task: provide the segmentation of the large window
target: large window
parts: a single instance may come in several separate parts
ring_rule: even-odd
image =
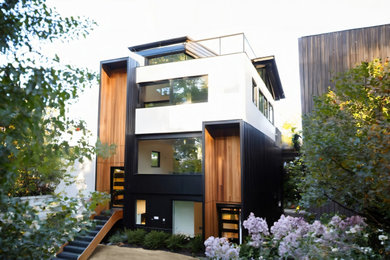
[[[140,107],[152,107],[172,105],[176,105],[188,103],[193,103],[208,102],[208,76],[197,76],[195,77],[187,77],[148,83],[141,84],[140,99]]]
[[[200,137],[188,137],[184,138],[155,139],[151,140],[138,140],[138,174],[200,174],[202,171],[202,151],[201,149],[202,145]],[[156,163],[156,158],[157,154],[159,159],[159,164]]]
[[[148,58],[148,62],[147,60],[148,65],[152,65],[159,64],[167,63],[181,61],[194,59],[191,56],[185,53],[177,53],[175,54],[170,54],[156,57],[150,58]]]

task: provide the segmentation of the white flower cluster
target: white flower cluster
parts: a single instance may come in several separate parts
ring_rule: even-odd
[[[234,244],[230,244],[227,238],[216,238],[212,236],[211,236],[204,242],[205,248],[205,254],[208,258],[213,259],[224,260],[235,259],[239,259],[239,254],[240,248]]]

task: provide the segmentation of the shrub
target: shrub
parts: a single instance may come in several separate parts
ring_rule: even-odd
[[[126,237],[127,238],[125,233],[123,232],[125,231],[120,230],[116,232],[108,239],[109,243],[114,244],[122,243],[126,241]]]
[[[204,249],[203,239],[201,235],[196,235],[195,237],[190,239],[189,244],[188,242],[187,247],[191,252],[191,253],[195,254],[199,253],[204,252],[205,248]]]
[[[189,240],[188,237],[182,234],[173,234],[166,240],[166,245],[169,250],[174,251],[181,249],[185,247]]]
[[[130,244],[138,245],[142,245],[144,241],[146,233],[148,233],[143,229],[137,229],[135,230],[127,230],[126,229],[125,234],[127,238],[127,242]]]
[[[390,254],[390,245],[389,234],[382,230],[378,230],[370,231],[363,219],[359,216],[354,216],[344,219],[336,215],[332,217],[328,223],[324,224],[317,220],[310,224],[302,218],[283,216],[272,226],[269,233],[263,219],[257,218],[251,213],[248,219],[243,223],[245,228],[248,229],[249,236],[244,244],[239,249],[235,245],[229,243],[226,238],[219,238],[209,237],[204,243],[206,247],[205,253],[208,258],[215,259],[233,259],[238,258],[237,252],[241,259],[375,259],[382,258],[387,259]],[[377,243],[372,243],[375,239]]]
[[[212,236],[211,235],[204,243],[206,249],[205,250],[205,254],[208,258],[215,259],[239,259],[239,255],[240,249],[237,245],[229,243],[228,239],[224,237],[220,238],[216,238]]]
[[[144,242],[143,244],[145,248],[151,249],[155,249],[162,248],[166,246],[166,240],[167,240],[169,236],[170,235],[166,233],[161,231],[150,231],[145,237]]]

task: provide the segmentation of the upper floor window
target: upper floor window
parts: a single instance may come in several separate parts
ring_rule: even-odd
[[[180,61],[189,60],[193,59],[193,57],[185,53],[174,53],[176,54],[171,54],[149,58],[147,60],[147,64],[150,65],[160,64],[174,62]]]
[[[252,82],[252,101],[258,108],[265,117],[273,124],[274,122],[274,113],[272,104],[268,101],[264,95],[259,89],[253,79]]]
[[[173,79],[155,82],[141,84],[140,93],[140,107],[153,107],[193,103],[208,102],[208,76],[197,76],[195,77],[189,77]]]
[[[252,80],[252,101],[257,107],[258,99],[258,90],[257,85],[253,79]]]

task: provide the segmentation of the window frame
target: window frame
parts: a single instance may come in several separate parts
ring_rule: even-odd
[[[160,152],[158,151],[151,151],[151,158],[154,153],[157,154],[157,165],[153,165],[153,163],[151,160],[151,167],[158,168],[160,167]],[[152,161],[152,158],[151,159]]]
[[[135,204],[134,202],[135,212],[135,220],[134,222],[135,226],[142,227],[148,226],[147,225],[147,199],[143,198],[137,198],[134,200]],[[137,224],[137,202],[140,201],[145,201],[145,224],[142,224],[142,215],[141,218],[141,224]]]
[[[147,85],[160,84],[168,83],[169,85],[169,103],[165,106],[172,106],[183,105],[181,104],[174,104],[173,105],[172,100],[174,93],[174,91],[172,81],[177,80],[189,79],[194,78],[200,78],[204,77],[206,78],[207,92],[207,99],[206,101],[190,103],[191,104],[207,103],[209,100],[209,85],[208,74],[204,74],[200,75],[197,75],[181,77],[165,79],[161,80],[144,82],[138,83],[139,94],[138,95],[138,103],[137,108],[149,108],[162,107],[164,106],[145,107],[145,102],[144,103],[145,97],[145,91],[143,91],[143,88],[147,87]],[[166,101],[155,101],[153,102],[146,102],[147,103],[162,103]]]
[[[202,175],[204,174],[203,165],[203,156],[204,150],[203,152],[204,146],[202,132],[189,132],[185,133],[163,134],[148,134],[136,135],[135,141],[136,143],[136,158],[135,169],[136,169],[133,175],[150,176],[187,176]],[[181,138],[200,138],[201,142],[202,154],[202,171],[199,173],[192,173],[170,174],[158,174],[154,173],[146,174],[140,173],[138,172],[139,152],[139,141],[142,140],[153,140],[174,139],[178,139]]]
[[[160,54],[151,56],[145,58],[145,66],[150,66],[164,64],[178,62],[180,62],[180,60],[178,61],[166,62],[162,63],[150,64],[150,59],[159,58],[161,57],[174,55],[179,54],[183,54],[189,57],[191,57],[191,59],[186,59],[182,61],[185,61],[195,59],[197,59],[185,51],[176,51],[176,52]]]

